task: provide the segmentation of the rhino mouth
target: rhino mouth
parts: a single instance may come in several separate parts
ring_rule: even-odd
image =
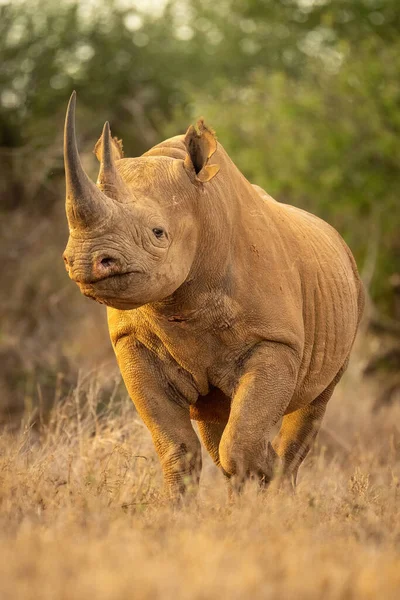
[[[84,286],[88,285],[92,286],[105,281],[109,281],[113,280],[115,281],[122,280],[128,276],[134,274],[143,274],[143,272],[138,270],[129,270],[131,271],[112,273],[108,274],[98,278],[93,279],[80,282]]]
[[[140,307],[145,303],[142,301],[138,301],[134,298],[138,294],[138,289],[143,291],[143,287],[146,283],[147,277],[145,272],[137,270],[132,270],[128,272],[109,274],[109,275],[91,282],[79,283],[79,289],[84,296],[106,306],[122,310],[128,310]]]
[[[130,285],[132,276],[141,274],[144,275],[142,271],[132,271],[127,272],[110,274],[100,278],[78,282],[79,288],[84,295],[88,297],[99,301],[104,300],[108,297],[112,298],[117,297],[122,293],[126,292]]]

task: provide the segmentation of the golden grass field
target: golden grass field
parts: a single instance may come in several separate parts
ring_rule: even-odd
[[[362,360],[357,350],[354,360],[333,397],[318,442],[302,468],[296,496],[271,489],[261,494],[249,485],[242,496],[229,503],[222,476],[206,457],[199,499],[177,510],[162,500],[160,470],[148,433],[127,397],[113,401],[101,412],[97,407],[98,375],[89,372],[81,377],[72,393],[56,406],[46,421],[39,409],[18,432],[2,432],[0,439],[0,600],[87,600],[249,598],[278,599],[400,599],[400,404],[372,412],[372,407],[377,391],[372,384],[361,377]]]

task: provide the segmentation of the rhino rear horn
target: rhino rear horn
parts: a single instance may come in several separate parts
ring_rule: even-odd
[[[84,229],[92,227],[105,219],[109,216],[110,209],[107,198],[86,174],[82,166],[80,159],[76,141],[75,122],[76,92],[73,92],[68,105],[65,123],[64,136],[64,159],[66,179],[66,211],[69,224],[72,229]]]
[[[123,157],[122,142],[117,140],[116,138],[112,138],[109,124],[107,121],[103,128],[102,136],[98,141],[95,147],[95,153],[101,163],[98,177],[97,184],[104,193],[109,197],[123,201],[127,192],[125,184],[116,167],[115,161]]]
[[[218,172],[220,168],[217,164],[208,165],[208,162],[217,149],[217,141],[213,131],[205,125],[204,120],[200,119],[195,126],[191,125],[187,131],[184,140],[185,145],[188,153],[185,162],[185,166],[189,173],[194,171],[194,177],[196,181],[204,183],[212,179]]]

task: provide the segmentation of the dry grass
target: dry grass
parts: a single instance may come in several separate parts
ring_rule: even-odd
[[[2,433],[0,441],[0,599],[95,599],[196,598],[351,599],[400,598],[400,405],[395,405],[372,415],[373,390],[360,382],[358,366],[353,364],[335,395],[317,445],[301,471],[297,496],[288,496],[272,490],[260,495],[251,487],[230,505],[221,475],[206,461],[199,500],[177,510],[164,504],[159,493],[162,480],[149,435],[127,399],[114,400],[102,413],[97,405],[98,391],[93,376],[79,381],[76,390],[54,410],[49,421],[38,427],[24,426],[19,433]],[[40,421],[40,410],[33,420]]]

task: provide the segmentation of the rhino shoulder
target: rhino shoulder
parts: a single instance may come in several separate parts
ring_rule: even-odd
[[[264,200],[273,201],[271,202],[277,203],[277,201],[273,198],[262,188],[256,184],[252,184],[252,186],[263,199]]]

